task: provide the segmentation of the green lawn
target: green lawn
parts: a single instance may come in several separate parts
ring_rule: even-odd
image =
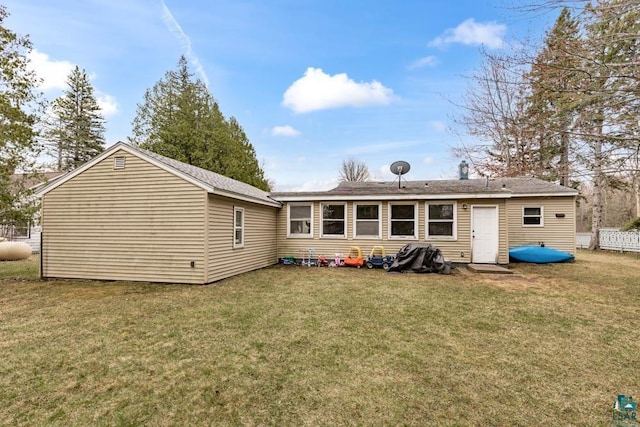
[[[0,262],[0,425],[435,425],[608,425],[617,394],[640,395],[640,257],[632,255],[580,252],[575,263],[554,265],[511,265],[516,274],[509,276],[469,274],[436,275],[390,274],[380,270],[278,266],[235,277],[210,286],[167,285],[105,282],[37,280],[37,258],[24,262]]]

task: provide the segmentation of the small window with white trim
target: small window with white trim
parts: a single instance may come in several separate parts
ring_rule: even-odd
[[[342,203],[340,204],[321,204],[322,219],[321,224],[321,237],[346,237],[346,204]]]
[[[389,239],[416,239],[417,237],[418,224],[417,203],[408,204],[404,203],[389,203]]]
[[[526,227],[543,227],[543,207],[539,206],[535,207],[523,207],[523,220],[522,224]]]
[[[312,220],[313,216],[313,203],[293,203],[288,205],[288,228],[287,237],[302,238],[313,238],[313,224]]]
[[[456,239],[457,230],[456,221],[456,202],[449,203],[426,203],[426,220],[427,218],[426,235],[427,239],[443,239],[452,240]]]
[[[234,207],[234,241],[233,248],[240,248],[244,247],[244,208],[238,207]]]
[[[354,234],[356,238],[372,238],[379,239],[381,236],[381,204],[376,204],[356,203],[354,206]]]

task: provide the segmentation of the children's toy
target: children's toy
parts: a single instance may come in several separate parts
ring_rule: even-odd
[[[344,261],[341,259],[342,255],[341,253],[335,253],[335,257],[334,260],[329,263],[329,267],[337,267],[344,266]]]
[[[317,260],[317,266],[320,267],[328,267],[329,265],[329,263],[326,257],[322,256],[319,256]]]
[[[295,264],[295,260],[293,256],[286,256],[282,258],[282,263],[285,265],[293,265]]]
[[[315,254],[315,250],[312,248],[308,248],[310,249],[300,251],[302,256],[301,266],[305,266],[310,267],[316,265],[314,261],[312,259]]]
[[[362,252],[360,248],[355,246],[351,246],[347,256],[344,260],[344,265],[349,266],[360,268],[364,263]]]
[[[388,270],[393,260],[393,256],[387,256],[384,246],[374,246],[370,254],[367,258],[366,265],[369,269],[376,267],[381,267],[385,270]]]

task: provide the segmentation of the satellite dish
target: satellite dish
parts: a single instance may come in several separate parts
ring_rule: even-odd
[[[406,174],[410,169],[410,165],[408,162],[404,161],[395,161],[395,162],[391,164],[390,169],[393,174],[401,176],[402,175]]]
[[[398,188],[400,188],[400,184],[402,176],[403,175],[409,172],[410,168],[410,164],[408,162],[404,161],[396,161],[391,164],[390,169],[390,170],[393,174],[398,175]]]

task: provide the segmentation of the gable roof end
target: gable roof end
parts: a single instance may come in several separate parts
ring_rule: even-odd
[[[93,159],[40,190],[37,195],[42,196],[67,181],[78,175],[118,151],[122,150],[149,162],[172,174],[177,176],[213,194],[274,207],[281,207],[281,203],[271,198],[268,193],[250,185],[216,173],[175,160],[122,142],[118,142]]]

